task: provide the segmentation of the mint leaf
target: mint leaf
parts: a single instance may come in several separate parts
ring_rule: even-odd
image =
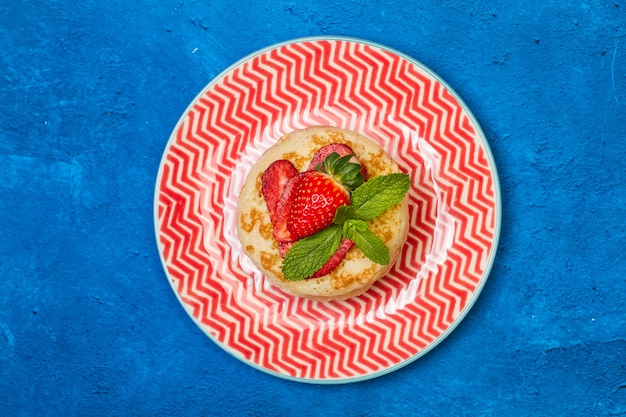
[[[347,219],[343,225],[343,236],[348,239],[352,240],[352,237],[355,232],[363,231],[368,229],[367,223],[365,221],[354,219]]]
[[[365,221],[352,219],[347,221],[344,223],[343,230],[344,236],[348,239],[352,240],[355,244],[364,254],[367,257],[374,262],[383,265],[389,264],[390,260],[390,254],[388,249],[382,240],[375,234],[369,230]]]
[[[407,174],[395,173],[385,175],[377,176],[364,183],[353,191],[351,198],[351,206],[355,208],[354,215],[354,219],[365,220],[372,220],[401,201],[404,197],[410,187],[410,178]]]
[[[345,205],[337,208],[333,222],[334,223],[341,226],[342,225],[346,222],[346,220],[354,218],[354,208],[350,206]]]
[[[283,262],[282,271],[285,278],[291,281],[298,281],[308,278],[321,268],[331,257],[339,247],[342,239],[342,229],[340,226],[333,224],[312,235],[303,238],[295,243],[287,253]]]

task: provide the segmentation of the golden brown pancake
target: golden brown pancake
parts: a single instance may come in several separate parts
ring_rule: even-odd
[[[318,126],[295,131],[281,137],[278,142],[264,153],[252,168],[240,193],[238,204],[238,235],[245,253],[273,285],[290,294],[321,301],[337,299],[341,300],[362,294],[377,280],[385,275],[395,262],[407,237],[409,222],[407,196],[403,201],[368,223],[370,228],[389,248],[391,262],[385,266],[377,264],[366,257],[356,246],[352,247],[340,265],[328,274],[321,277],[297,281],[287,281],[281,271],[282,262],[277,243],[272,236],[273,228],[267,206],[262,193],[261,177],[268,166],[277,160],[284,159],[292,162],[299,171],[306,170],[314,154],[323,146],[335,143],[347,144],[367,170],[368,178],[400,171],[396,163],[375,142],[356,132],[325,126]]]

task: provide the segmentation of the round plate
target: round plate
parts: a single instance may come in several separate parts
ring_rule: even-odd
[[[273,375],[305,382],[340,383],[367,379],[395,370],[426,353],[449,334],[471,308],[486,280],[495,255],[500,225],[500,194],[495,165],[483,132],[463,102],[438,76],[416,60],[381,45],[349,38],[306,38],[275,45],[244,58],[214,79],[192,102],[173,131],[162,159],[156,185],[154,210],[156,235],[162,262],[172,288],[190,317],[213,341],[240,360]],[[391,272],[363,295],[346,301],[316,302],[286,294],[269,285],[244,254],[236,234],[237,196],[252,165],[284,133],[314,125],[330,125],[359,132],[378,142],[414,181],[410,194],[410,233],[401,255]]]

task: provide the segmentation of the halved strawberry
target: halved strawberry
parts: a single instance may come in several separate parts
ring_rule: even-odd
[[[349,162],[353,154],[341,156],[334,151],[324,159],[322,163],[317,165],[316,170],[303,172],[293,179],[295,191],[287,220],[287,230],[297,239],[311,235],[331,224],[338,207],[350,204],[350,191],[359,186],[364,180],[361,170],[361,165]]]
[[[296,192],[287,222],[287,229],[297,239],[313,234],[331,224],[338,206],[349,204],[350,200],[349,193],[331,177],[326,174],[315,171],[308,171],[298,175],[298,184]]]

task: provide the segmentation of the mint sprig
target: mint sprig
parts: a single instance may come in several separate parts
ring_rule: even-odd
[[[362,184],[352,192],[350,205],[342,206],[337,209],[332,225],[314,234],[297,241],[288,252],[283,262],[282,271],[285,278],[292,281],[298,281],[310,277],[328,261],[340,246],[342,238],[352,240],[359,249],[373,262],[383,265],[389,264],[390,260],[389,250],[381,239],[374,233],[369,230],[366,222],[377,217],[403,200],[410,187],[410,177],[406,174],[394,173],[375,177]]]
[[[369,230],[365,221],[356,219],[348,219],[343,225],[343,233],[346,239],[351,239],[360,250],[371,260],[376,263],[383,265],[389,264],[390,260],[390,254],[388,249],[382,240],[375,234]]]

